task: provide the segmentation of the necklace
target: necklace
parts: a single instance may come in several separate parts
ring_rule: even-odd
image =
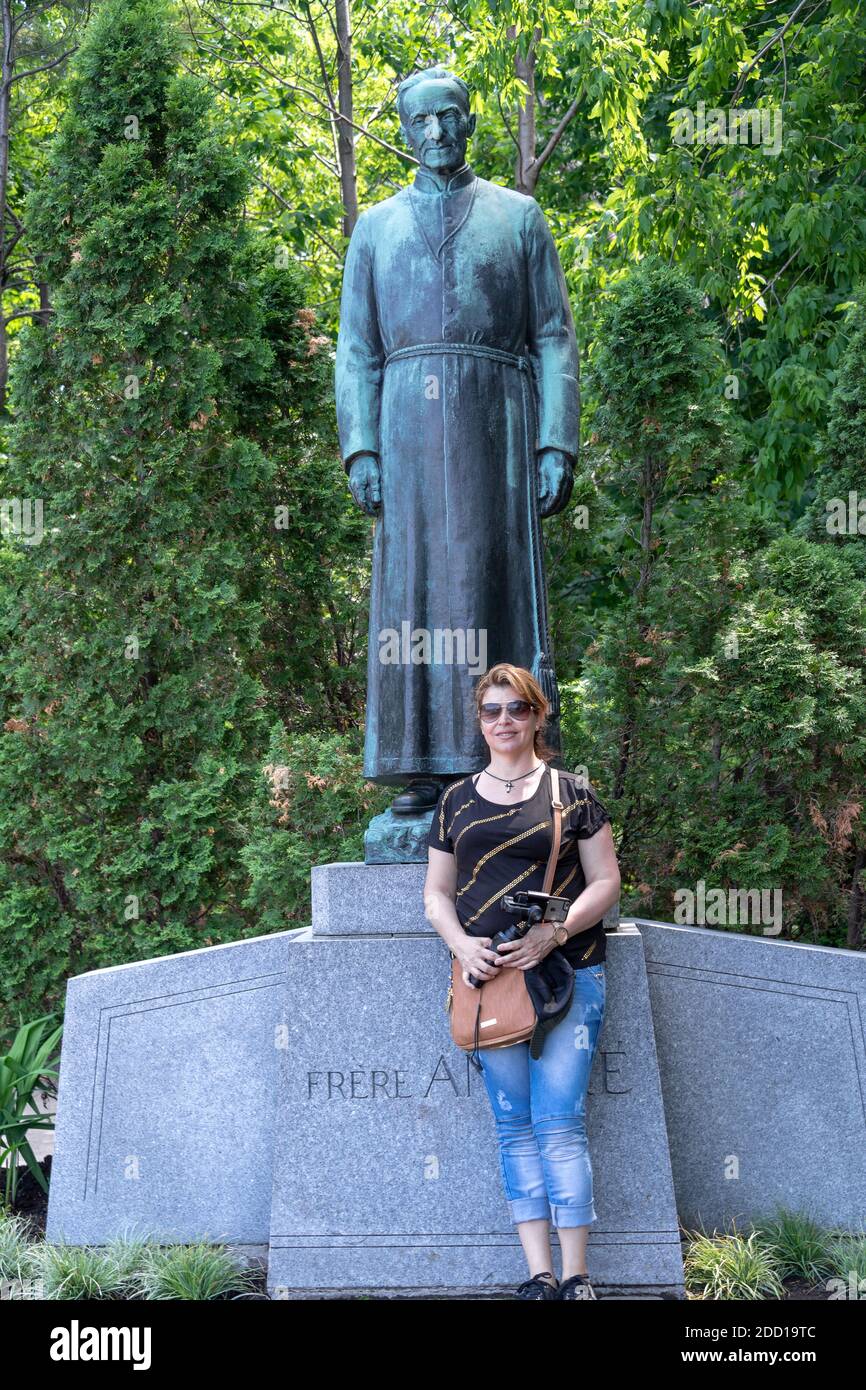
[[[490,776],[493,780],[498,780],[505,783],[505,790],[508,792],[512,791],[513,783],[525,777],[538,770],[539,767],[545,765],[542,763],[536,765],[525,773],[521,774],[509,779],[503,778],[489,772],[487,768],[483,769],[486,775]]]

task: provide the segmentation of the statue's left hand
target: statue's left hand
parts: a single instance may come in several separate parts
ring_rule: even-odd
[[[568,455],[556,448],[547,448],[538,453],[538,503],[540,516],[544,517],[555,514],[564,509],[568,502],[573,488],[574,478],[572,460]]]
[[[369,515],[374,515],[381,510],[381,475],[377,456],[369,453],[359,453],[354,458],[349,468],[348,477],[349,488],[356,503]]]

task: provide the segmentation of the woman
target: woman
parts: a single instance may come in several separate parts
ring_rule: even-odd
[[[539,923],[520,939],[489,949],[493,935],[513,919],[502,912],[501,899],[507,892],[541,890],[553,837],[549,764],[554,755],[541,736],[549,706],[539,685],[525,668],[499,662],[481,678],[475,690],[476,712],[491,757],[483,772],[452,781],[440,795],[428,839],[428,867],[424,891],[425,915],[460,961],[464,978],[493,979],[499,969],[533,969],[553,950],[560,949],[575,971],[571,1006],[546,1037],[540,1058],[531,1058],[528,1041],[478,1052],[495,1121],[503,1186],[528,1265],[529,1277],[516,1291],[519,1299],[595,1299],[585,1263],[589,1224],[596,1219],[585,1127],[585,1096],[606,1002],[604,914],[619,898],[620,879],[608,814],[589,787],[570,772],[559,770],[563,836],[551,893],[572,899],[564,924]],[[561,1284],[553,1276],[549,1225],[551,1214],[557,1227],[563,1263]]]

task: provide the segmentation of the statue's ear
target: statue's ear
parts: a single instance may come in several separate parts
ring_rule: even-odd
[[[470,113],[468,121],[468,137],[470,137],[474,134],[477,118],[476,113]]]

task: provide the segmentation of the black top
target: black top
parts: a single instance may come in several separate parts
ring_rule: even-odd
[[[502,910],[500,901],[507,892],[541,890],[553,838],[550,771],[547,767],[533,796],[509,807],[488,801],[476,790],[477,773],[448,784],[440,794],[428,837],[428,846],[457,855],[456,910],[462,926],[472,935],[491,937],[516,918]],[[582,785],[576,775],[558,768],[562,814],[562,837],[551,892],[574,901],[586,886],[579,855],[578,840],[592,837],[611,817],[588,785]],[[576,934],[560,949],[575,969],[597,964],[605,958],[605,935],[602,921]]]

